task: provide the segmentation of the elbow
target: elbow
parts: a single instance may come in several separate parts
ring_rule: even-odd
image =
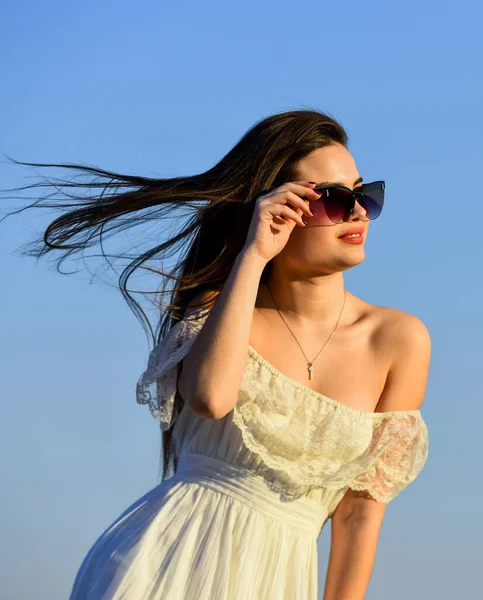
[[[205,390],[201,391],[198,383],[194,387],[192,382],[188,382],[183,378],[183,371],[178,380],[178,389],[183,399],[190,407],[194,413],[203,418],[216,420],[224,418],[233,408],[236,402],[237,396],[233,401],[227,400],[226,394],[221,399],[219,389],[217,392],[210,390]]]
[[[205,400],[204,398],[195,397],[188,401],[188,402],[193,412],[200,417],[206,419],[217,419],[217,412],[214,407],[213,403]]]
[[[215,400],[211,397],[209,400],[201,398],[197,398],[194,402],[192,407],[194,412],[203,418],[218,420],[224,418],[233,408],[235,403],[228,403],[225,398],[223,402]]]
[[[228,403],[225,397],[222,401],[210,395],[204,396],[193,394],[187,401],[193,412],[202,418],[216,420],[224,418],[232,409],[235,403]]]

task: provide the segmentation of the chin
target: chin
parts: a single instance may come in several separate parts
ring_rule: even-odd
[[[365,257],[365,253],[363,249],[361,250],[352,254],[353,255],[340,256],[339,259],[340,264],[345,268],[343,269],[349,269],[356,266],[360,264],[364,261]]]

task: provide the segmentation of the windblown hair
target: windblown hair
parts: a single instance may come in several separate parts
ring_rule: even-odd
[[[71,169],[89,178],[88,182],[59,180],[38,182],[15,190],[49,188],[53,193],[9,214],[15,214],[29,208],[55,208],[64,213],[49,224],[41,238],[28,244],[25,254],[39,258],[51,252],[59,253],[56,261],[58,270],[65,259],[99,243],[103,257],[109,260],[102,247],[105,238],[138,224],[172,217],[176,208],[193,208],[194,212],[185,225],[176,235],[134,257],[119,276],[118,287],[154,345],[160,342],[170,328],[182,317],[187,306],[202,292],[222,289],[238,255],[244,247],[256,200],[263,193],[286,182],[298,179],[297,173],[299,161],[313,151],[336,143],[347,147],[347,133],[335,119],[314,109],[285,112],[268,117],[256,123],[216,165],[201,174],[168,178],[152,178],[118,173],[80,164],[31,163],[11,160],[19,165]],[[159,277],[163,284],[156,292],[142,291],[146,294],[169,295],[169,302],[164,307],[160,300],[156,300],[158,319],[155,329],[128,288],[128,281],[137,269],[145,269]],[[176,473],[177,460],[172,451],[171,439],[172,433],[170,429],[162,434],[162,480],[166,479],[171,463]],[[186,245],[187,250],[172,270],[167,272],[147,264],[175,254],[175,248]],[[178,413],[182,405],[182,398],[177,393],[174,411]],[[265,283],[271,266],[268,262],[260,281]],[[168,279],[175,282],[170,291],[164,284]],[[206,306],[205,302],[193,306]],[[78,193],[87,190],[89,195]]]

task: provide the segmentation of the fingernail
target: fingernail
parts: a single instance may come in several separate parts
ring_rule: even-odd
[[[316,211],[312,209],[310,209],[312,214],[315,215],[316,213]]]
[[[317,183],[315,182],[310,182],[312,181],[308,182],[309,183],[314,185]]]
[[[303,223],[306,225],[307,225],[307,221],[303,218],[302,219]]]

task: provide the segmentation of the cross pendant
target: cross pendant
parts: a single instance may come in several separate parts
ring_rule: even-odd
[[[307,367],[309,372],[309,380],[313,379],[312,378],[312,376],[313,366],[311,362],[309,362]]]

